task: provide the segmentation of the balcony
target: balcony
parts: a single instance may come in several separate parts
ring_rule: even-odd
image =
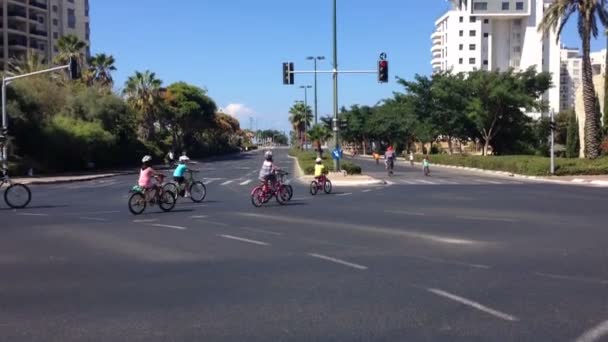
[[[441,41],[441,40],[443,36],[443,32],[436,32],[438,31],[434,32],[431,36],[431,39],[434,41]]]
[[[441,44],[434,44],[431,49],[431,51],[433,54],[434,56],[436,53],[440,53],[442,49],[443,48]]]
[[[39,36],[44,37],[48,37],[48,32],[43,30],[40,30],[35,28],[31,28],[30,30],[30,34]]]
[[[12,8],[14,9],[9,8],[8,11],[8,17],[11,18],[20,18],[27,19],[27,15],[25,10],[18,9]]]
[[[23,48],[27,48],[27,40],[24,36],[23,38],[9,38],[8,42],[8,46],[11,47]]]
[[[47,3],[43,1],[39,0],[30,0],[29,2],[30,6],[32,6],[40,9],[47,10]]]

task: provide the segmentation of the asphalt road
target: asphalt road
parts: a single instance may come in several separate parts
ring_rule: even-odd
[[[306,184],[295,184],[295,198],[289,206],[280,206],[273,201],[263,208],[254,208],[248,199],[262,161],[260,152],[211,160],[201,164],[209,195],[203,204],[195,204],[182,199],[172,213],[163,213],[154,207],[135,217],[127,210],[127,193],[137,176],[123,176],[81,183],[32,186],[34,198],[28,209],[15,211],[0,207],[0,341],[599,341],[608,337],[608,196],[607,189],[537,183],[479,174],[433,169],[431,177],[423,177],[421,169],[399,164],[389,185],[363,188],[336,188],[332,195],[309,196]],[[368,160],[359,160],[366,172],[385,179],[383,168]],[[284,168],[294,167],[285,150],[277,150],[275,161]]]

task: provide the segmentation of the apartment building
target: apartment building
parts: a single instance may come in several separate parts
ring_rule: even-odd
[[[555,75],[553,79],[554,86],[542,97],[556,113],[560,108],[560,46],[554,33],[545,36],[536,29],[542,19],[544,11],[554,0],[449,0],[452,8],[435,22],[435,29],[431,36],[432,67],[434,72],[448,71],[457,72],[468,72],[476,70],[524,70],[533,65],[539,71],[547,71]],[[539,117],[541,113],[527,113],[534,117]]]
[[[560,78],[560,109],[564,110],[567,109],[572,109],[575,107],[576,91],[582,83],[582,57],[578,48],[574,48],[562,47],[560,54],[561,63]]]
[[[590,55],[591,62],[593,75],[604,75],[606,71],[606,55],[607,51],[608,50],[604,49],[603,50],[595,52],[591,52]]]
[[[6,70],[11,59],[23,58],[28,50],[41,54],[47,61],[51,61],[58,51],[56,45],[59,38],[64,35],[73,34],[90,44],[89,7],[89,0],[0,0],[1,11],[0,22],[0,61]]]

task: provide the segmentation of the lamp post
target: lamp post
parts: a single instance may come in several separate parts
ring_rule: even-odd
[[[309,60],[313,60],[314,62],[314,120],[315,126],[318,122],[318,115],[317,88],[317,61],[321,60],[325,60],[325,56],[321,56],[313,57],[315,56],[310,56],[305,59]]]
[[[304,113],[305,123],[304,138],[305,146],[307,145],[307,141],[306,134],[308,130],[308,114],[307,95],[307,90],[312,88],[312,86],[310,85],[303,85],[298,88],[304,89]]]

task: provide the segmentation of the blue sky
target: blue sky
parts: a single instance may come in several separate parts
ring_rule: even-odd
[[[167,84],[178,81],[185,81],[206,88],[219,107],[224,108],[239,118],[244,128],[249,128],[249,117],[257,118],[258,127],[289,130],[288,109],[297,100],[303,100],[304,92],[298,85],[313,84],[313,75],[296,75],[296,86],[283,86],[281,78],[281,62],[293,61],[297,69],[312,69],[312,62],[305,59],[309,55],[325,56],[329,59],[320,63],[318,69],[330,69],[332,42],[331,30],[332,0],[97,0],[91,2],[91,48],[93,53],[104,52],[115,56],[118,70],[114,76],[118,88],[122,87],[126,78],[136,70],[152,70]],[[393,80],[395,76],[410,78],[417,73],[430,74],[430,38],[435,20],[449,8],[445,0],[338,0],[338,36],[339,42],[338,63],[341,69],[375,69],[378,53],[387,52],[391,83],[378,85],[375,75],[340,75],[340,105],[364,104],[371,105],[401,89]],[[319,114],[324,115],[332,112],[332,94],[330,75],[319,75],[318,92]],[[580,46],[573,27],[570,23],[562,39],[568,46]],[[593,44],[594,51],[603,48],[603,40]],[[309,90],[309,104],[312,104],[313,92]]]

